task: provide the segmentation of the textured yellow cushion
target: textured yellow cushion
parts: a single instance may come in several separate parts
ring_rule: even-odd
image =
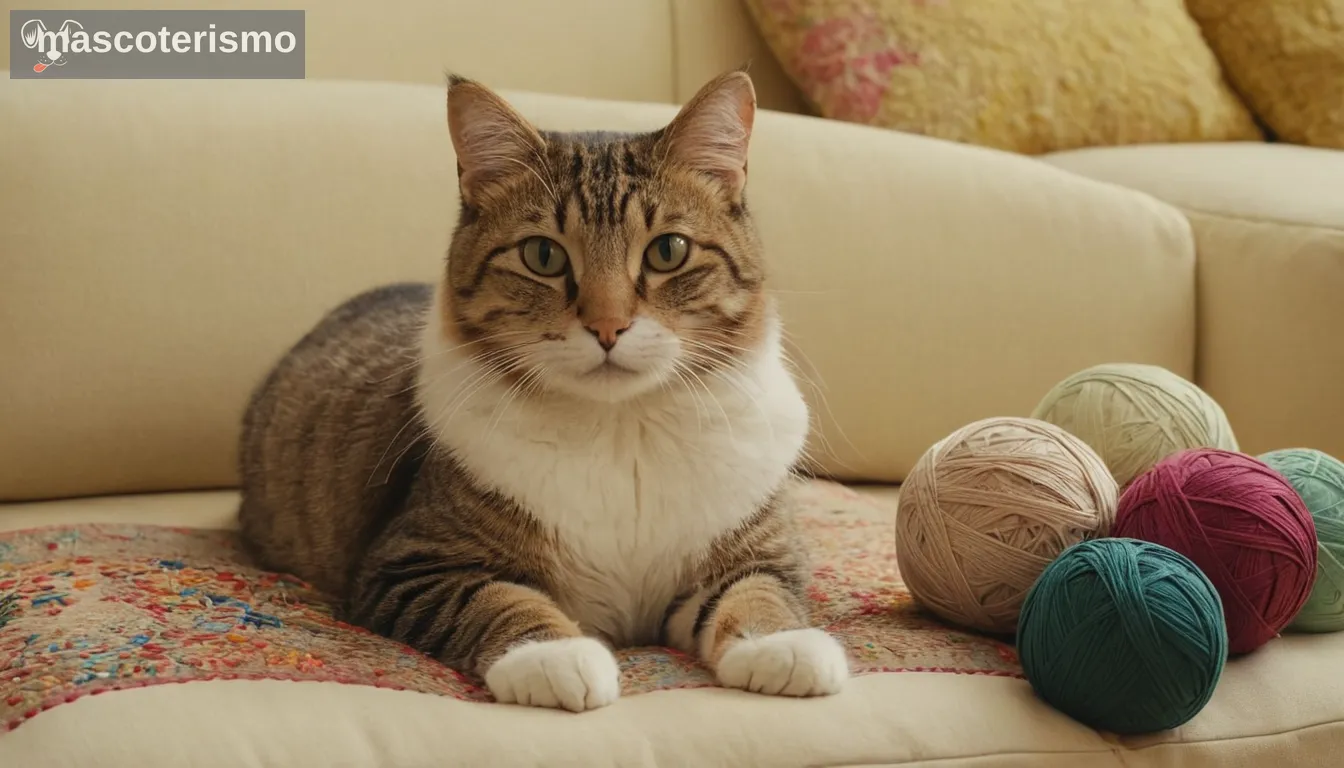
[[[1180,0],[872,0],[746,0],[768,43],[815,109],[823,116],[1031,154],[1079,147],[1144,143],[1261,139],[1249,113],[1222,78],[1218,63]]]
[[[1229,80],[1265,124],[1285,142],[1344,149],[1344,0],[1188,0],[1189,11],[1202,27],[1210,45],[1220,59]]]

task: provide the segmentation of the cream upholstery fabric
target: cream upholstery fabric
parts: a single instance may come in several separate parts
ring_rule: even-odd
[[[1229,663],[1211,703],[1188,725],[1154,736],[1120,739],[1098,735],[1041,703],[1023,680],[933,673],[876,674],[855,678],[839,697],[797,701],[717,689],[675,690],[626,697],[610,708],[578,715],[527,708],[465,703],[432,695],[326,683],[220,681],[158,686],[85,697],[43,713],[0,738],[0,765],[39,768],[120,768],[143,765],[195,768],[268,768],[460,765],[555,766],[686,766],[738,768],[742,766],[927,765],[942,768],[1261,768],[1290,764],[1296,768],[1336,768],[1344,733],[1344,702],[1334,670],[1344,669],[1344,633],[1321,636],[1285,636],[1255,653]],[[226,527],[237,497],[233,493],[198,493],[65,501],[0,506],[0,531],[47,523],[111,521]],[[862,490],[895,502],[894,488]]]
[[[484,1],[404,0],[377,2],[370,0],[257,0],[253,2],[220,2],[216,0],[147,0],[127,5],[98,0],[2,0],[0,12],[7,20],[10,10],[103,8],[248,9],[305,9],[308,79],[378,80],[440,85],[446,69],[487,80],[494,87],[599,98],[681,103],[712,76],[750,62],[763,108],[799,112],[800,96],[772,57],[739,0],[496,0]],[[0,67],[7,66],[9,38],[0,36]]]
[[[1285,749],[1293,755],[1292,768],[1338,768],[1339,745],[1344,739],[1344,711],[1334,678],[1320,674],[1320,664],[1344,665],[1344,634],[1308,646],[1307,638],[1288,638],[1230,672],[1198,723],[1149,741],[1117,742],[1083,728],[1034,699],[1026,682],[1000,678],[914,673],[881,674],[855,678],[841,695],[825,700],[791,700],[716,689],[679,690],[628,697],[610,708],[579,714],[469,703],[423,694],[327,683],[217,681],[157,686],[85,698],[51,709],[0,739],[0,764],[49,768],[123,768],[136,764],[178,768],[244,768],[430,766],[590,767],[687,766],[718,768],[793,766],[935,766],[942,768],[1263,768],[1280,765]]]
[[[1253,453],[1303,445],[1344,457],[1344,152],[1284,145],[1243,144],[1239,145],[1161,146],[1087,150],[1056,155],[1048,161],[1080,174],[1142,190],[1186,209],[1193,226],[1198,249],[1199,381],[1226,409],[1243,450]]]
[[[1044,156],[1045,161],[1080,174],[1147,192],[1182,208],[1216,215],[1275,223],[1344,229],[1344,152],[1282,144],[1253,143],[1154,145],[1083,149]]]
[[[757,92],[758,102],[763,108],[791,112],[807,112],[800,93],[785,73],[761,36],[744,3],[739,0],[669,0],[673,28],[676,93],[675,103],[685,103],[702,84],[722,72],[748,64]]]
[[[135,495],[98,496],[79,499],[0,504],[0,533],[35,528],[50,525],[70,525],[87,523],[106,524],[181,526],[197,528],[234,530],[237,526],[238,493],[234,491],[205,491]]]
[[[454,166],[439,87],[339,82],[10,81],[0,79],[0,121],[9,131],[0,151],[0,174],[18,181],[0,190],[0,355],[8,370],[0,385],[7,412],[0,442],[0,500],[225,486],[233,482],[237,425],[250,390],[274,361],[324,311],[354,292],[385,281],[436,277],[456,210]],[[1097,183],[1026,158],[905,135],[777,113],[763,113],[753,143],[749,193],[773,260],[774,281],[818,418],[817,452],[825,469],[845,478],[898,481],[928,445],[967,421],[992,414],[1026,414],[1050,385],[1076,368],[1115,358],[1151,362],[1189,375],[1194,360],[1194,257],[1187,221],[1175,210],[1140,194]],[[650,128],[670,119],[674,107],[515,94],[519,107],[548,128]]]

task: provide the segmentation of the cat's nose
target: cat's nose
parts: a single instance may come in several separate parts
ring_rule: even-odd
[[[609,351],[616,345],[619,336],[625,332],[632,325],[628,319],[608,317],[586,322],[584,326],[597,340],[599,344],[604,350]]]

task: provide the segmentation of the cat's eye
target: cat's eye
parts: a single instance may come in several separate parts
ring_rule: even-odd
[[[521,247],[521,255],[524,265],[535,274],[545,277],[555,277],[564,273],[569,263],[568,255],[562,246],[550,239],[543,237],[532,237],[524,241]]]
[[[666,234],[654,239],[647,248],[644,255],[645,262],[649,268],[657,272],[671,272],[681,267],[685,262],[690,252],[690,241],[681,235],[671,234]]]

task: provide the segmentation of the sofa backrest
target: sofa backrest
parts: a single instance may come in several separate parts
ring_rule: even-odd
[[[260,0],[240,4],[249,9],[305,9],[307,78],[313,79],[377,80],[442,85],[446,69],[481,80],[496,88],[632,101],[682,103],[713,76],[749,62],[762,108],[795,112],[801,110],[801,99],[758,34],[742,0],[344,0]],[[35,10],[99,7],[100,3],[63,0],[2,0],[0,12],[6,19],[12,9]],[[112,7],[195,9],[219,9],[231,5],[210,0],[156,0]],[[0,67],[7,66],[9,39],[0,36]]]
[[[240,418],[249,393],[279,355],[328,309],[353,293],[390,280],[436,280],[456,212],[455,159],[447,136],[442,86],[328,81],[15,81],[0,71],[0,462],[0,500],[231,486]],[[792,347],[817,419],[813,452],[821,470],[848,480],[899,481],[930,444],[966,422],[993,415],[1026,414],[1057,379],[1084,366],[1115,359],[1155,363],[1190,377],[1194,358],[1194,253],[1188,222],[1179,212],[1144,195],[1077,176],[1029,158],[833,121],[764,111],[753,137],[748,195],[765,243]],[[518,108],[548,129],[649,129],[671,118],[674,106],[513,93]]]

